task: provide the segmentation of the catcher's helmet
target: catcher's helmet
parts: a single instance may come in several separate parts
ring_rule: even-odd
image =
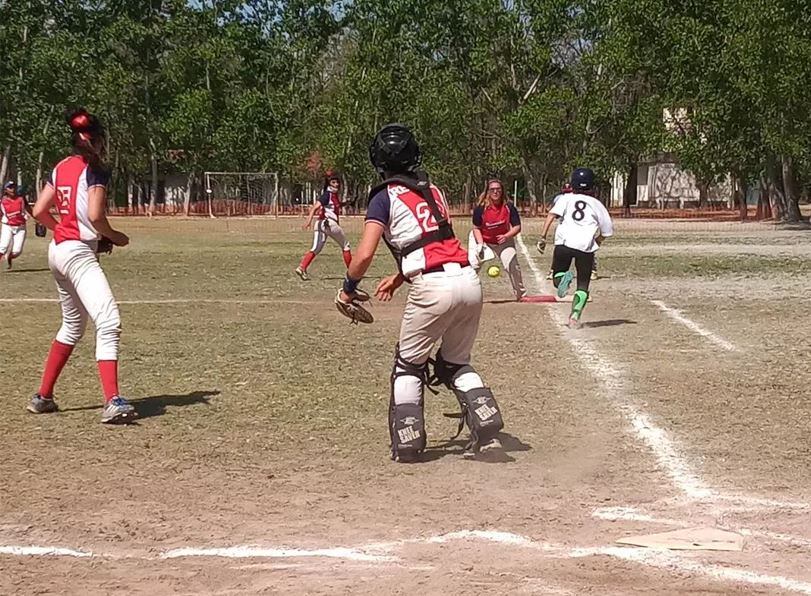
[[[586,168],[578,168],[573,171],[571,178],[571,186],[575,192],[593,190],[595,175],[592,169]]]
[[[369,148],[369,154],[371,162],[379,174],[383,175],[387,173],[394,174],[410,173],[420,166],[421,162],[420,148],[409,128],[404,125],[393,123],[385,126],[376,134]]]

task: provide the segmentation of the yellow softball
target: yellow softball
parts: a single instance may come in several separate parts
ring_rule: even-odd
[[[493,265],[488,268],[487,272],[490,277],[494,278],[499,276],[500,274],[500,268],[497,266]]]

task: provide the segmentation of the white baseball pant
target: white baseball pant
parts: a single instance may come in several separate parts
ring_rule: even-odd
[[[418,275],[412,281],[401,325],[399,341],[399,352],[402,359],[414,365],[423,365],[428,359],[434,346],[441,340],[442,357],[446,362],[463,365],[470,363],[472,349],[477,335],[482,308],[482,291],[479,277],[473,267],[462,267],[456,264],[445,265],[445,271]],[[393,391],[395,404],[418,403],[422,396],[422,383],[418,377],[406,375],[395,378]],[[465,391],[484,386],[478,373],[470,372],[462,375],[455,380],[456,390]]]
[[[310,250],[316,255],[320,253],[324,246],[328,237],[331,238],[341,247],[342,251],[347,251],[351,248],[344,232],[337,222],[326,219],[319,220],[314,230],[314,237],[313,244]]]
[[[26,237],[26,226],[12,226],[5,224],[0,224],[0,255],[5,255],[9,253],[9,248],[12,258],[15,258],[22,254],[23,249]]]
[[[70,240],[57,244],[51,241],[48,254],[49,267],[53,273],[57,286],[63,318],[62,325],[57,334],[56,340],[66,345],[76,345],[84,333],[88,318],[92,319],[96,330],[96,360],[117,360],[121,329],[119,310],[106,277],[98,261],[94,243]]]

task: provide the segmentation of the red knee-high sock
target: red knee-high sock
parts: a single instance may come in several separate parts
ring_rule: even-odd
[[[344,251],[343,252],[343,259],[345,264],[347,268],[350,266],[352,259],[351,251],[350,250],[346,250]]]
[[[119,396],[118,379],[118,360],[100,360],[97,362],[100,377],[105,398],[105,402],[109,402],[114,397]]]
[[[315,258],[315,253],[309,250],[302,258],[299,266],[302,270],[306,271],[309,266]]]
[[[65,344],[55,340],[52,344],[46,361],[39,391],[39,395],[46,398],[52,398],[55,384],[61,372],[68,360],[75,346]]]

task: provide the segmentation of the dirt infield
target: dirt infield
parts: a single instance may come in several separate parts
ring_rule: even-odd
[[[809,328],[803,313],[811,306],[809,233],[761,225],[620,221],[617,237],[605,246],[582,330],[563,328],[567,304],[512,304],[506,278],[483,279],[487,299],[474,362],[499,400],[506,420],[505,455],[498,461],[471,461],[460,457],[461,441],[449,441],[456,424],[441,415],[456,408],[449,392],[428,399],[429,449],[421,465],[397,465],[387,459],[388,376],[404,298],[373,306],[375,325],[350,327],[331,304],[344,272],[338,249],[330,243],[311,268],[312,281],[303,283],[291,272],[311,241],[297,220],[119,219],[133,244],[103,259],[123,317],[122,388],[142,415],[137,426],[109,428],[100,424],[100,393],[89,332],[56,388],[62,412],[37,418],[24,411],[60,317],[41,239],[32,237],[13,271],[0,273],[1,353],[0,358],[0,594],[450,594],[811,593],[811,490]],[[721,527],[745,537],[742,552],[658,551],[617,545],[619,538],[697,526]],[[536,294],[550,291],[544,279],[549,256],[539,257],[533,248],[539,221],[528,222],[521,259],[526,283]],[[365,287],[393,268],[383,249]],[[355,243],[360,221],[347,221]]]

